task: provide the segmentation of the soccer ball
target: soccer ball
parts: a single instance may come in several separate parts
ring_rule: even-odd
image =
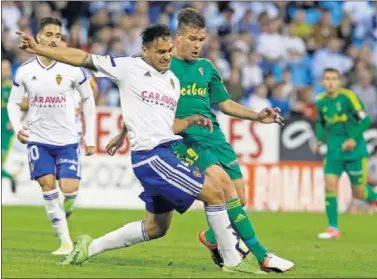
[[[234,241],[236,250],[239,252],[240,256],[244,259],[250,254],[250,251],[239,235],[232,229],[232,233],[234,237]]]

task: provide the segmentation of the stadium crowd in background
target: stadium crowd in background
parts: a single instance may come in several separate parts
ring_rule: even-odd
[[[16,31],[21,31],[36,35],[37,23],[42,17],[53,16],[62,18],[64,25],[63,33],[69,45],[97,54],[132,55],[140,53],[141,47],[140,31],[149,24],[158,22],[167,24],[172,31],[176,31],[177,25],[176,16],[181,8],[190,6],[201,10],[206,17],[208,34],[203,55],[213,61],[220,71],[233,100],[240,102],[255,110],[259,110],[266,106],[279,106],[286,117],[304,117],[315,120],[316,112],[314,104],[315,96],[323,90],[320,81],[323,70],[327,67],[334,67],[342,73],[344,86],[354,91],[366,105],[367,110],[376,122],[377,118],[377,2],[294,1],[249,2],[170,2],[166,1],[136,2],[85,2],[57,1],[53,2],[3,2],[2,11],[2,58],[11,61],[13,75],[18,66],[29,58],[28,54],[18,49]],[[119,96],[116,86],[106,78],[97,80],[99,91],[96,101],[97,105],[119,106]]]

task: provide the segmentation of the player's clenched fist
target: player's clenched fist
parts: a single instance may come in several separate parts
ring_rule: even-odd
[[[15,33],[21,37],[21,39],[18,45],[19,48],[24,50],[32,54],[36,54],[36,49],[37,43],[33,37],[23,32],[17,32]]]
[[[17,137],[20,142],[24,144],[26,144],[28,141],[29,139],[28,130],[25,126],[23,129],[19,130],[18,134],[17,132]]]

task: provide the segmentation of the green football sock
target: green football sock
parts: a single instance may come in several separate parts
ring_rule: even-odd
[[[377,201],[377,192],[374,191],[372,186],[368,184],[363,187],[365,187],[364,194],[364,200],[368,201],[369,202]]]
[[[70,214],[73,210],[77,195],[77,192],[72,192],[74,193],[64,193],[64,201],[63,206],[64,204],[64,210],[66,214]]]
[[[260,263],[263,263],[265,257],[267,252],[265,248],[261,245],[255,235],[255,232],[251,223],[245,211],[242,207],[240,199],[237,198],[227,202],[227,208],[228,214],[232,224],[233,229],[237,232],[246,245],[254,255]],[[211,229],[208,229],[205,233],[206,240],[212,244],[217,244],[215,237]]]
[[[230,220],[233,228],[239,235],[246,245],[254,255],[260,263],[263,263],[267,252],[265,248],[260,244],[255,234],[255,232],[246,212],[245,211],[242,206],[239,198],[237,198],[227,202],[227,209]]]
[[[338,220],[337,205],[336,192],[334,191],[327,191],[325,195],[325,200],[326,212],[329,224],[329,226],[334,228],[338,228]]]
[[[8,172],[4,169],[1,170],[1,175],[2,177],[10,179],[12,182],[14,179],[14,177]]]

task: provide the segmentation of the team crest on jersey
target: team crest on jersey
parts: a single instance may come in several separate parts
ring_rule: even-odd
[[[336,106],[338,111],[341,111],[341,106],[340,102],[337,102]]]
[[[33,172],[34,170],[34,164],[32,163],[30,163],[30,171]]]
[[[170,81],[172,88],[175,89],[175,84],[173,79],[171,77]]]
[[[204,71],[203,67],[199,67],[198,71],[199,71],[202,76],[203,76],[204,72]]]
[[[59,73],[56,77],[56,81],[58,84],[59,86],[62,80],[62,77]]]
[[[324,106],[323,108],[323,112],[327,112],[328,109],[327,106]]]
[[[197,167],[196,166],[194,172],[193,170],[193,175],[197,177],[201,177],[202,176],[200,171],[199,171]]]

